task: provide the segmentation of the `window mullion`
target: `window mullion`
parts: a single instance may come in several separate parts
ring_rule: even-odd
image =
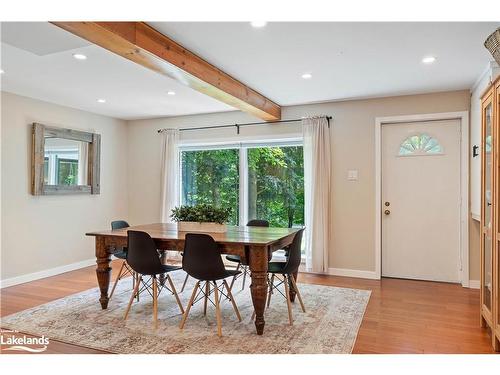
[[[247,148],[240,145],[239,152],[239,226],[245,225],[248,221],[248,169]]]

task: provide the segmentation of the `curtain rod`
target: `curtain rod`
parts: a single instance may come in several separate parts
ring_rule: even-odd
[[[240,134],[240,127],[249,126],[268,124],[281,123],[290,123],[302,121],[304,119],[291,119],[287,120],[270,121],[243,123],[239,124],[237,123],[233,124],[219,125],[196,127],[180,128],[179,131],[191,131],[208,129],[236,127],[237,131],[237,134]],[[328,127],[330,127],[330,121],[332,118],[332,116],[325,116],[328,122]],[[167,129],[159,129],[158,132],[159,133]]]

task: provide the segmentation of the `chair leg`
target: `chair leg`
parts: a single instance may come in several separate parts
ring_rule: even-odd
[[[222,335],[221,320],[220,306],[219,301],[219,294],[217,285],[215,281],[214,282],[214,295],[216,307],[217,330],[217,332],[219,337],[223,336]]]
[[[125,264],[125,261],[123,261],[116,279],[114,283],[111,291],[109,296],[109,300],[112,297],[118,282],[121,278],[122,276],[122,272],[124,268]]]
[[[187,273],[185,278],[180,292],[183,293],[188,279],[189,277],[189,276]]]
[[[135,289],[136,279],[136,273],[134,272],[133,271],[131,275],[132,281],[132,289]]]
[[[142,280],[142,276],[139,276],[139,280],[137,282],[134,290],[129,301],[124,317],[124,320],[126,320],[128,316],[133,300],[135,296],[138,292],[139,287]]]
[[[224,287],[226,288],[227,292],[232,304],[237,317],[240,322],[242,321],[239,311],[236,304],[230,288],[229,287],[226,280],[223,280]]]
[[[154,276],[153,277],[152,283],[153,295],[153,316],[154,328],[157,329],[157,325],[158,318],[157,320],[158,312],[158,288],[156,275]]]
[[[210,284],[207,280],[205,283],[205,290],[204,305],[204,309],[203,313],[205,317],[206,316],[208,300],[208,298],[210,291]]]
[[[269,287],[269,290],[267,304],[267,308],[269,308],[272,294],[273,294],[274,276],[274,274],[272,274]]]
[[[295,278],[292,276],[294,275],[290,275],[288,276],[292,283],[294,289],[298,298],[302,309],[304,313],[306,312],[304,304],[299,290],[296,284]]]
[[[243,276],[242,289],[240,290],[244,290],[245,286],[246,277],[248,270],[248,266],[242,266],[244,271],[243,272]]]
[[[284,278],[285,282],[284,282],[286,297],[288,310],[289,322],[290,325],[293,325],[292,310],[290,295],[289,287],[287,277],[287,275],[284,275]]]
[[[230,285],[230,289],[232,289],[238,275],[234,275],[233,277]],[[239,269],[241,264],[240,261],[237,265],[236,270],[237,272]]]
[[[134,272],[132,276],[133,277],[135,277],[135,283],[139,283],[139,281],[140,275],[136,272]],[[139,297],[140,293],[137,293],[136,297],[136,301],[139,302]]]
[[[181,328],[179,329],[183,329],[188,315],[194,301],[196,294],[197,290],[199,287],[200,282],[198,280],[193,290],[192,295],[189,301],[185,311],[179,327]]]
[[[182,314],[184,313],[184,309],[180,300],[177,292],[174,285],[172,280],[169,274],[167,272],[166,277],[167,281],[168,280],[170,286],[175,298],[180,309]]]

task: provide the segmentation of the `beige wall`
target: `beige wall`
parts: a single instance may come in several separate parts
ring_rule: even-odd
[[[160,181],[160,137],[155,130],[165,127],[189,127],[251,121],[255,119],[241,112],[232,112],[125,122],[2,92],[1,162],[2,166],[2,233],[1,276],[2,280],[93,258],[93,240],[83,235],[86,231],[108,227],[111,219],[126,218],[133,224],[159,221]],[[369,271],[374,271],[374,188],[374,125],[375,117],[469,110],[469,91],[452,92],[285,107],[282,118],[298,118],[302,116],[322,114],[333,116],[332,126],[333,166],[332,244],[329,267]],[[102,134],[102,156],[101,195],[95,196],[35,197],[30,194],[30,124],[35,121],[78,129],[95,131]],[[189,143],[204,143],[214,141],[291,137],[300,134],[300,124],[270,125],[243,128],[239,137],[233,129],[184,132],[180,140]],[[479,263],[473,246],[471,246],[470,279],[478,279]],[[358,169],[359,181],[347,181],[348,169]],[[475,244],[475,227],[471,224],[471,244]]]
[[[1,193],[2,202],[1,275],[2,280],[83,261],[90,259],[94,256],[94,240],[84,236],[85,232],[109,227],[111,219],[127,218],[127,126],[124,121],[114,119],[7,93],[1,91],[1,164],[2,170]],[[87,195],[55,196],[31,196],[30,189],[31,122],[97,132],[102,135],[101,174],[101,195]]]
[[[405,115],[469,110],[470,96],[468,91],[449,92],[353,101],[335,102],[287,107],[282,112],[283,119],[322,114],[333,116],[332,126],[333,174],[332,236],[333,240],[330,250],[330,267],[359,270],[374,271],[375,263],[374,254],[375,178],[374,173],[375,117]],[[136,121],[129,122],[128,131],[129,146],[128,157],[129,218],[134,224],[159,221],[160,183],[160,138],[155,130],[166,127],[189,127],[250,121],[256,120],[240,112],[222,113]],[[254,136],[261,138],[270,136],[281,137],[291,134],[299,134],[300,126],[295,124],[285,125],[270,124],[266,125],[243,128],[240,136],[234,136],[234,129],[222,129],[199,132],[183,132],[181,140],[185,142],[204,142],[220,140],[236,140]],[[359,173],[359,180],[355,182],[347,181],[347,172],[351,169],[357,169]]]

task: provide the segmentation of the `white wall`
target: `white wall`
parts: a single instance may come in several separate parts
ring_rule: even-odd
[[[282,119],[299,118],[303,116],[324,114],[333,116],[332,125],[333,173],[332,236],[333,240],[330,250],[330,268],[357,270],[371,272],[375,269],[374,247],[375,173],[374,169],[375,117],[461,111],[469,111],[470,95],[466,90],[460,91],[353,101],[335,102],[287,107],[283,108]],[[160,187],[160,139],[156,129],[167,127],[190,127],[252,121],[256,119],[240,112],[229,112],[212,114],[148,120],[130,121],[128,125],[128,135],[129,143],[128,156],[129,216],[132,223],[150,223],[159,221]],[[207,131],[182,132],[181,140],[185,142],[207,142],[213,140],[236,140],[254,136],[261,138],[270,136],[281,137],[300,133],[300,124],[281,125],[277,124],[264,125],[242,128],[240,136],[236,136],[234,129],[215,129]],[[347,180],[347,172],[351,169],[357,169],[359,173],[359,180],[355,182]]]
[[[94,264],[94,239],[85,236],[85,232],[109,227],[113,219],[128,219],[127,164],[127,124],[123,121],[19,96],[1,91],[1,159],[2,175],[1,182],[2,214],[1,263],[1,276],[2,284],[8,284],[9,280],[24,275],[66,266],[88,260]],[[101,195],[40,196],[30,195],[31,125],[34,122],[100,133],[102,145],[101,156]]]

